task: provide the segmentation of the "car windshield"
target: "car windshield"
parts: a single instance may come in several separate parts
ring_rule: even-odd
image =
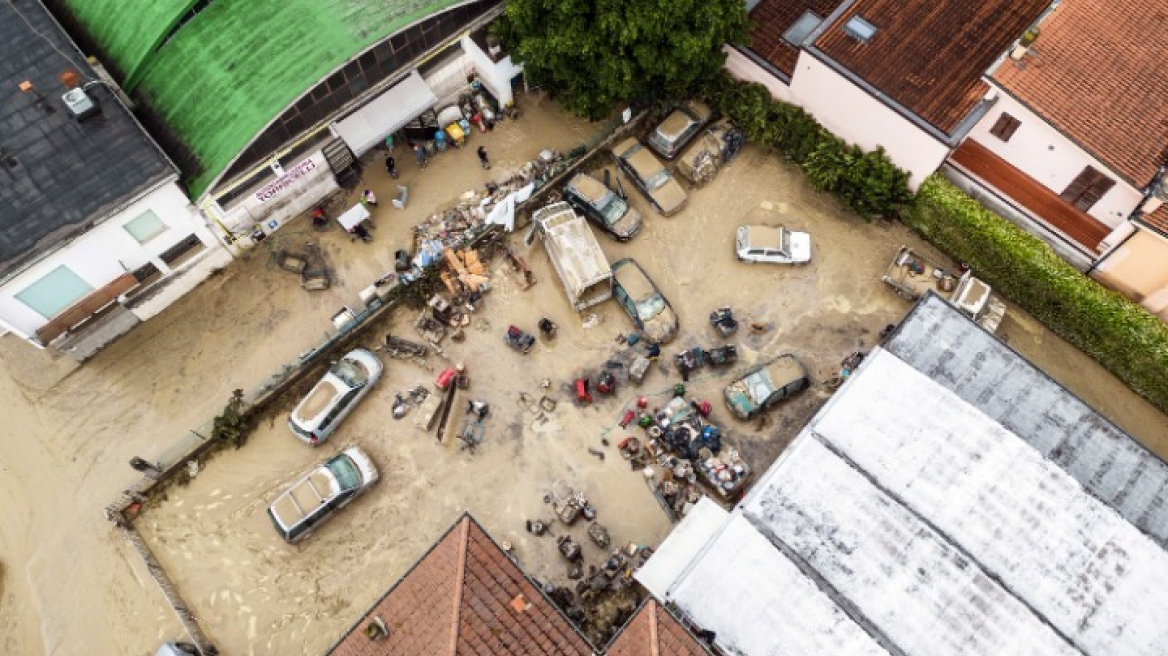
[[[346,358],[339,361],[330,369],[331,373],[339,378],[348,386],[354,388],[363,386],[369,378],[369,372],[358,362]]]
[[[342,454],[327,462],[326,467],[335,476],[342,491],[355,489],[360,486],[363,478],[359,469],[354,461],[348,455]]]
[[[597,204],[597,208],[604,218],[605,225],[611,226],[618,222],[627,212],[628,206],[626,202],[615,193],[608,191],[600,200]]]
[[[780,232],[780,245],[782,254],[789,257],[791,253],[790,232],[783,228]]]
[[[649,138],[650,143],[654,146],[661,152],[667,153],[672,152],[672,143],[659,131],[655,131]]]
[[[761,404],[774,393],[775,387],[766,369],[762,369],[746,377],[744,382],[752,401],[756,404]]]
[[[646,187],[650,190],[656,190],[665,184],[669,180],[670,175],[667,169],[663,168],[646,180]]]
[[[665,300],[658,292],[636,303],[638,317],[643,321],[650,320],[662,312],[665,307]]]

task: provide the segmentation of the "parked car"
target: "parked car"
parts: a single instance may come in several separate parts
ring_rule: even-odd
[[[648,140],[649,147],[656,153],[667,160],[673,160],[691,140],[698,134],[701,129],[714,115],[713,111],[702,102],[692,101],[670,113],[656,128]]]
[[[614,279],[614,296],[632,319],[634,324],[649,342],[663,344],[673,339],[678,329],[678,319],[671,306],[639,264],[628,257],[615,263],[612,268]]]
[[[589,220],[618,241],[624,242],[630,240],[641,228],[642,220],[640,212],[630,206],[626,200],[614,192],[594,177],[581,173],[573,177],[566,185],[564,191],[565,199]]]
[[[810,384],[806,368],[794,355],[784,354],[770,361],[755,367],[739,378],[730,383],[724,390],[726,404],[733,414],[744,420],[752,419],[780,402],[807,388]]]
[[[277,531],[285,541],[294,544],[306,538],[321,524],[375,483],[378,478],[378,472],[369,457],[357,447],[351,447],[319,466],[284,492],[269,506],[268,513]]]
[[[663,164],[658,160],[635,138],[627,138],[612,150],[617,166],[650,201],[658,212],[665,216],[671,216],[683,208],[687,200],[686,192]]]
[[[744,225],[737,228],[736,247],[736,254],[739,260],[746,262],[757,262],[781,264],[805,264],[811,260],[811,239],[808,233],[791,230],[780,226]]]
[[[364,349],[354,349],[333,364],[323,377],[291,413],[288,424],[294,434],[303,441],[314,446],[325,442],[362,398],[368,394],[383,372],[383,366],[374,354]]]

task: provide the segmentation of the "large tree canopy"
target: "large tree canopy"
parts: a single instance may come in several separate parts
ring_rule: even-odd
[[[748,30],[744,0],[508,0],[505,17],[499,24],[499,34],[516,59],[522,62],[531,81],[557,94],[565,107],[594,119],[609,113],[618,102],[636,99],[679,99],[715,73],[724,63],[723,43],[743,41]]]

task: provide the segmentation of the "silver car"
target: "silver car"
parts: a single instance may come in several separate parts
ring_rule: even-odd
[[[374,354],[364,349],[354,349],[333,364],[323,377],[291,413],[288,424],[293,433],[301,440],[313,446],[323,443],[330,437],[343,420],[369,392],[382,375],[383,366]]]
[[[355,447],[350,447],[318,467],[297,482],[275,499],[268,509],[268,513],[277,531],[285,541],[294,544],[306,538],[321,524],[375,483],[380,475],[367,454]]]

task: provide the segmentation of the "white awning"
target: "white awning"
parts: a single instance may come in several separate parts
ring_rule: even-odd
[[[385,137],[437,103],[437,98],[431,89],[416,71],[412,71],[406,78],[349,116],[331,125],[332,131],[343,140],[358,157],[382,142]]]

